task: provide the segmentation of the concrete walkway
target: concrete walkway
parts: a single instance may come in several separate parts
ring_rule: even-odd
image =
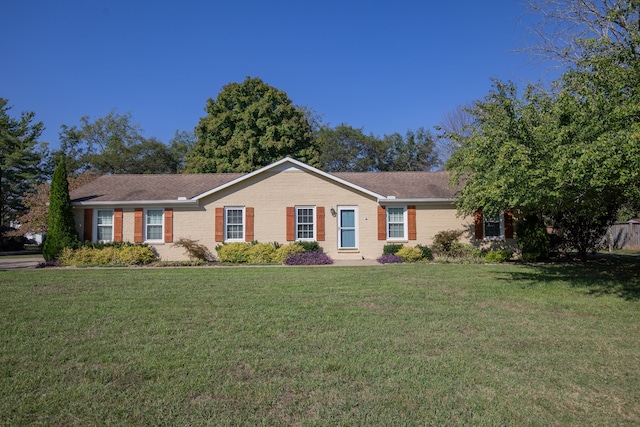
[[[371,266],[378,265],[376,266],[382,265],[375,260],[373,259],[355,259],[353,260],[334,260],[334,264],[331,265],[336,266]]]

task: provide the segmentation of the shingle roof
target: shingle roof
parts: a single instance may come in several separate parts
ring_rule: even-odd
[[[392,196],[401,199],[425,198],[426,199],[453,199],[455,195],[455,189],[448,183],[449,175],[447,172],[337,172],[332,175],[387,197]]]
[[[70,193],[73,203],[86,201],[95,202],[158,201],[177,200],[181,197],[191,199],[246,175],[239,173],[227,173],[225,174],[163,174],[133,175],[127,174],[105,175]],[[444,172],[338,172],[331,175],[384,197],[393,196],[399,199],[454,199],[455,192],[448,182],[448,174]]]
[[[105,175],[70,193],[71,200],[77,202],[90,200],[99,202],[108,201],[138,201],[177,200],[180,196],[189,199],[245,175],[240,173],[229,173],[225,174],[145,174],[139,175],[127,174]]]

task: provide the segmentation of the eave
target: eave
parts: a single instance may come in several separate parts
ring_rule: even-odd
[[[114,206],[129,207],[133,206],[137,207],[156,206],[168,207],[191,206],[199,206],[199,200],[189,199],[187,200],[159,200],[119,201],[93,201],[89,200],[72,202],[72,206],[81,207],[97,207]]]
[[[399,198],[388,197],[384,198],[379,198],[377,202],[381,205],[404,204],[434,203],[455,203],[456,200],[451,198]]]

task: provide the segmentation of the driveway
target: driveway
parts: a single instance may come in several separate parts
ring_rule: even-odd
[[[41,256],[33,255],[35,256],[24,257],[20,257],[0,256],[0,271],[3,270],[32,269],[35,268],[40,263],[44,262],[44,260]]]

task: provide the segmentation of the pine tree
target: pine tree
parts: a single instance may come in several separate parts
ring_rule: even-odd
[[[72,211],[64,157],[62,157],[59,162],[54,172],[51,184],[48,225],[48,229],[43,248],[43,255],[46,260],[56,259],[64,248],[69,247],[77,247],[79,242],[75,228],[74,219]]]
[[[33,185],[38,183],[38,178],[42,175],[40,168],[41,154],[38,150],[38,140],[44,128],[43,122],[34,122],[35,114],[31,112],[23,112],[19,119],[9,116],[10,107],[6,99],[0,97],[0,225],[4,231],[25,209],[22,203],[22,197]]]

